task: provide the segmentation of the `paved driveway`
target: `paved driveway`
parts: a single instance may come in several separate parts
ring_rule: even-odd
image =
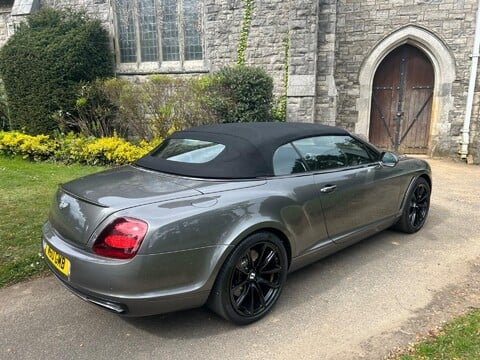
[[[236,327],[220,319],[205,309],[201,309],[147,318],[133,319],[122,318],[85,303],[69,293],[51,277],[21,284],[0,290],[0,359],[7,359],[279,359],[380,359],[396,346],[402,346],[415,339],[417,333],[426,333],[430,327],[470,307],[480,307],[480,167],[469,166],[448,160],[429,160],[433,168],[434,184],[431,212],[425,227],[420,233],[410,236],[387,231],[290,275],[283,294],[273,312],[262,321],[247,327]]]

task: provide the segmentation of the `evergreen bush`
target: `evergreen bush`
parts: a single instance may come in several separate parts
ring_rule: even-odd
[[[10,130],[10,113],[8,103],[8,101],[3,82],[0,79],[0,131],[5,131]]]
[[[0,71],[8,98],[12,129],[23,129],[31,134],[52,133],[58,126],[54,115],[60,111],[66,114],[74,112],[78,92],[83,82],[113,75],[113,56],[110,49],[108,33],[98,20],[92,20],[83,13],[45,8],[30,16],[25,24],[20,25],[14,34],[0,51]]]
[[[273,80],[263,69],[254,67],[240,65],[233,67],[227,67],[214,74],[211,86],[212,93],[211,104],[221,122],[227,123],[234,122],[264,122],[273,120],[272,110],[273,98]]]

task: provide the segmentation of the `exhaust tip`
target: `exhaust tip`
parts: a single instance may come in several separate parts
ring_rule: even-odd
[[[97,299],[92,298],[87,296],[83,299],[86,300],[86,301],[118,314],[123,314],[127,313],[127,309],[125,305],[114,303],[108,301]]]

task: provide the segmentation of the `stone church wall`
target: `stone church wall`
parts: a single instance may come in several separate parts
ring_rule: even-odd
[[[113,22],[112,18],[110,2],[109,0],[40,0],[41,6],[47,6],[55,8],[64,8],[73,9],[79,11],[85,10],[88,14],[100,20],[104,24],[106,28],[112,31],[112,26]]]
[[[464,119],[475,24],[476,0],[310,0],[275,0],[263,1],[255,0],[245,53],[245,64],[264,68],[274,78],[274,91],[277,96],[287,94],[287,121],[317,122],[342,126],[353,131],[359,130],[359,124],[368,124],[369,115],[369,100],[362,95],[361,73],[369,57],[385,39],[401,29],[415,27],[438,40],[442,44],[453,61],[451,72],[453,77],[450,83],[440,84],[436,90],[444,105],[434,111],[441,111],[434,124],[430,141],[431,152],[435,155],[452,155],[458,151]],[[227,65],[234,65],[237,61],[237,54],[244,17],[245,0],[203,0],[203,28],[205,40],[205,71],[213,72]],[[88,13],[100,19],[114,38],[115,27],[111,0],[36,0],[43,6],[62,8],[86,9]],[[477,85],[472,122],[472,136],[474,143],[471,147],[480,158],[480,84]],[[0,7],[0,46],[5,42],[9,34],[8,24],[12,22],[8,9]],[[284,83],[288,69],[288,84]]]
[[[0,2],[0,47],[4,45],[12,33],[13,29],[13,25],[11,17],[11,11],[13,3],[13,0],[9,1],[4,1]]]
[[[274,78],[275,94],[282,94],[284,86],[283,81],[286,63],[285,58],[285,40],[288,35],[288,17],[289,11],[288,2],[280,0],[273,0],[269,1],[255,1],[245,54],[245,64],[259,66],[265,70]],[[237,51],[240,41],[240,36],[244,15],[244,2],[240,0],[229,0],[225,1],[215,0],[206,0],[204,3],[206,56],[208,60],[210,71],[216,71],[225,66],[235,64],[237,60]]]
[[[396,30],[409,25],[417,26],[430,32],[444,43],[454,58],[456,77],[451,88],[452,105],[446,114],[441,115],[442,122],[436,125],[438,130],[432,141],[433,152],[438,155],[455,153],[458,149],[465,114],[466,98],[470,69],[475,23],[476,0],[401,0],[389,1],[367,0],[360,1],[342,0],[337,2],[336,53],[336,62],[335,77],[338,93],[337,124],[355,131],[355,124],[358,120],[359,109],[357,103],[360,92],[358,76],[365,58],[383,39]]]

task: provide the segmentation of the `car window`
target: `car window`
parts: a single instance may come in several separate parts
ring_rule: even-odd
[[[375,161],[375,156],[370,149],[369,149],[360,141],[356,139],[349,136],[346,136],[343,143],[337,143],[337,146],[340,146],[342,151],[346,155],[347,159],[347,166],[353,166],[367,164],[371,163]]]
[[[273,163],[274,173],[276,176],[287,175],[298,173],[306,172],[305,164],[304,166],[301,158],[297,152],[292,146],[291,144],[287,144],[278,148],[274,154],[273,159]]]
[[[208,162],[214,159],[225,149],[225,145],[212,142],[192,139],[167,139],[152,155],[152,156],[161,158],[172,161],[179,162],[199,164]]]
[[[313,171],[330,169],[367,164],[373,162],[372,156],[361,142],[349,136],[342,135],[338,136],[329,135],[302,139],[292,143],[301,154],[309,169]]]

